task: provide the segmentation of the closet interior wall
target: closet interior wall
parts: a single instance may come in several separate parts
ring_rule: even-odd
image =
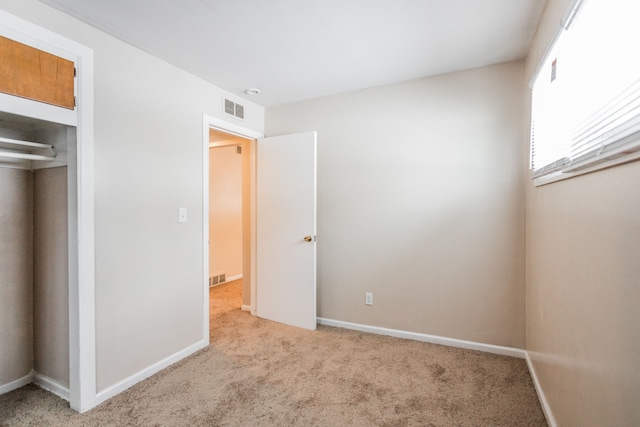
[[[0,112],[0,137],[52,144],[57,155],[54,162],[7,159],[0,158],[0,389],[18,381],[40,378],[63,389],[69,390],[69,309],[68,202],[66,153],[69,142],[75,143],[75,128]]]

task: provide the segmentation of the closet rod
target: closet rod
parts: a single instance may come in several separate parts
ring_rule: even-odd
[[[14,152],[0,151],[0,157],[21,159],[28,160],[51,161],[55,161],[55,157],[33,154]]]
[[[52,145],[34,142],[12,139],[8,138],[0,137],[0,142],[3,143],[24,146],[31,147],[41,149],[52,149],[53,147]]]

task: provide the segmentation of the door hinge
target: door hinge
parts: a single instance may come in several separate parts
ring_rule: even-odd
[[[74,77],[77,77],[77,69],[78,68],[74,67]]]

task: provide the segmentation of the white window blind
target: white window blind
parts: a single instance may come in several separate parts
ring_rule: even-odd
[[[532,93],[531,167],[534,179],[551,173],[571,173],[604,162],[640,152],[640,58],[638,54],[640,42],[640,25],[636,22],[640,16],[640,0],[580,0],[574,2],[560,31],[533,79]]]

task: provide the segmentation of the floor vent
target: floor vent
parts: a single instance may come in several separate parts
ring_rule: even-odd
[[[225,98],[224,101],[224,112],[229,115],[233,116],[240,119],[244,120],[244,106]]]
[[[209,287],[212,287],[223,283],[226,282],[226,273],[221,273],[214,275],[209,278]]]

